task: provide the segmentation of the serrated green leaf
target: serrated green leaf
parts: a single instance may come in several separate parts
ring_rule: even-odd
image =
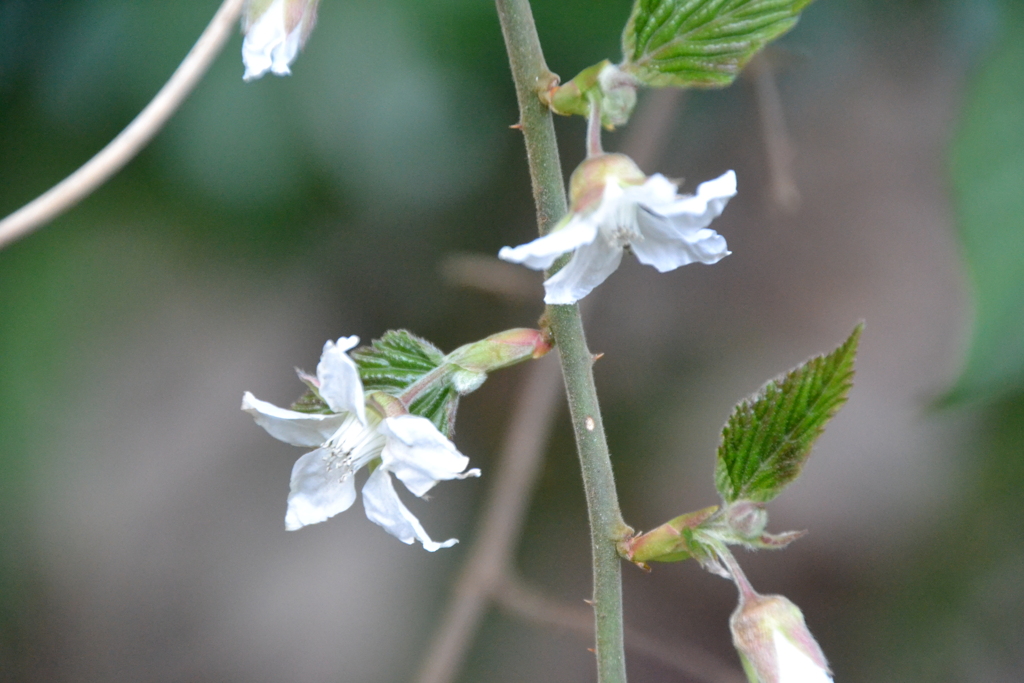
[[[621,68],[637,77],[644,84],[657,87],[724,87],[732,82],[746,63],[764,46],[796,25],[800,12],[813,0],[636,0],[622,38],[624,62]]]
[[[796,479],[814,443],[828,422],[845,402],[852,383],[856,354],[863,325],[859,323],[848,339],[830,354],[813,358],[777,379],[768,382],[758,394],[738,405],[723,430],[716,466],[715,481],[717,489],[727,503],[742,500],[768,502],[787,485]]]
[[[444,354],[431,343],[405,330],[389,330],[379,339],[373,341],[370,346],[364,346],[353,350],[349,354],[359,368],[361,378],[367,391],[379,390],[394,395],[412,384],[423,376],[441,365],[444,360]]]
[[[397,397],[404,390],[444,363],[445,355],[433,344],[405,330],[390,330],[369,345],[355,349],[348,354],[356,363],[366,391],[381,391]],[[446,382],[431,387],[416,397],[409,407],[411,413],[428,418],[447,437],[452,438],[459,395],[450,383]]]
[[[291,404],[290,409],[299,412],[317,414],[331,414],[332,412],[330,408],[322,398],[312,388]]]

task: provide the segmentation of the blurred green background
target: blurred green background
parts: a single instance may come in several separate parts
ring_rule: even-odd
[[[532,238],[533,212],[513,92],[494,7],[475,0],[322,0],[318,27],[289,77],[243,84],[237,35],[163,133],[110,183],[52,225],[0,252],[0,679],[7,681],[409,681],[464,558],[521,368],[499,373],[461,405],[457,443],[485,473],[483,479],[445,487],[414,509],[435,538],[460,537],[463,544],[433,555],[396,543],[354,509],[324,525],[285,534],[282,522],[289,469],[300,452],[270,439],[237,408],[244,389],[282,405],[301,393],[291,367],[314,368],[323,340],[405,326],[447,350],[500,329],[534,324],[541,302],[481,292],[450,276],[453,254],[489,255]],[[801,481],[770,506],[773,529],[808,528],[811,533],[784,553],[741,556],[756,588],[786,594],[801,606],[841,681],[1024,681],[1024,457],[1024,12],[1012,0],[818,0],[770,54],[787,130],[765,116],[766,94],[745,78],[726,91],[688,92],[652,143],[658,160],[644,170],[686,179],[685,189],[734,167],[741,190],[716,225],[735,253],[715,267],[691,266],[663,276],[629,261],[602,287],[587,320],[591,348],[606,353],[596,370],[627,520],[640,529],[715,501],[711,476],[717,435],[733,404],[768,378],[842,341],[859,318],[867,321],[855,391],[821,441]],[[212,0],[0,0],[0,214],[8,214],[77,168],[131,120],[174,69],[218,6]],[[530,585],[574,603],[590,590],[585,511],[571,436],[562,419],[550,447],[518,562]],[[731,584],[689,565],[670,565],[646,575],[625,567],[626,621],[665,641],[693,644],[735,665],[726,623],[736,599]],[[594,680],[584,638],[491,613],[475,645],[462,681]],[[616,58],[628,0],[536,0],[533,8],[550,67],[565,78],[605,57]],[[800,205],[780,203],[769,147],[787,141]],[[582,120],[557,121],[567,172],[583,156]],[[691,680],[636,654],[629,661],[634,681]]]

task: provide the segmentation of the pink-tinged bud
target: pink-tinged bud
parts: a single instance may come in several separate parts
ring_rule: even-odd
[[[807,628],[802,614],[798,607],[786,598],[778,595],[763,596],[751,591],[741,590],[741,602],[730,619],[733,642],[740,656],[745,671],[751,683],[831,683],[833,679],[823,652]]]
[[[574,171],[570,179],[570,190],[571,212],[582,213],[597,207],[604,196],[606,185],[611,181],[622,187],[643,185],[647,181],[647,177],[627,155],[614,153],[595,155],[584,160]]]
[[[243,62],[245,66],[244,80],[249,81],[259,78],[268,71],[278,75],[290,75],[290,66],[305,43],[315,24],[319,0],[248,0],[242,23],[242,29],[245,36],[242,49]]]
[[[644,534],[629,537],[619,542],[618,549],[620,555],[646,569],[646,562],[677,562],[696,556],[700,557],[704,555],[699,542],[694,537],[694,530],[707,520],[719,509],[716,505],[700,510],[682,515]]]
[[[525,360],[539,358],[552,349],[551,339],[542,331],[524,328],[516,328],[492,335],[482,340],[460,347],[447,356],[446,362],[455,365],[464,370],[477,373],[487,373],[510,366]]]

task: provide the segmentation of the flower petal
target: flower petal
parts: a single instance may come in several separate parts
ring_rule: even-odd
[[[642,263],[654,266],[660,272],[666,272],[694,262],[713,264],[730,254],[725,238],[710,228],[702,228],[694,230],[676,230],[672,224],[674,219],[650,214],[642,206],[638,214],[638,221],[641,227],[642,239],[632,241],[630,246],[638,260]]]
[[[691,196],[682,196],[667,204],[646,204],[651,211],[673,219],[673,225],[680,229],[690,226],[697,228],[704,228],[715,218],[721,214],[729,200],[737,193],[736,177],[735,172],[730,170],[718,178],[702,183],[698,186],[696,194]]]
[[[388,532],[406,544],[419,540],[425,549],[431,552],[454,545],[459,540],[452,538],[440,544],[431,540],[416,517],[407,509],[398,497],[389,474],[384,467],[378,467],[370,476],[362,489],[364,506],[368,519],[381,526]]]
[[[366,425],[365,398],[358,368],[346,352],[357,345],[360,340],[357,336],[339,338],[337,343],[329,340],[325,343],[317,369],[317,376],[319,383],[319,393],[333,411],[354,413],[362,424]]]
[[[777,630],[773,630],[773,635],[778,675],[778,680],[782,683],[832,683],[833,679],[824,668],[815,662],[795,645],[783,634]]]
[[[677,184],[671,181],[661,174],[657,173],[648,177],[642,185],[636,186],[631,186],[624,188],[624,193],[627,200],[639,204],[650,206],[659,206],[673,203],[678,199]]]
[[[556,226],[551,232],[544,236],[514,248],[504,247],[499,251],[499,258],[506,261],[522,264],[536,270],[544,270],[550,267],[558,257],[593,241],[597,235],[598,225],[589,215],[585,216],[572,214],[563,227]]]
[[[458,451],[452,442],[442,435],[428,419],[412,415],[403,415],[385,419],[378,430],[387,437],[382,455],[383,467],[396,475],[415,496],[422,497],[440,480],[463,479],[467,477],[481,475],[477,468],[464,473],[469,459]]]
[[[717,179],[703,183],[698,188],[697,195],[685,197],[666,203],[645,202],[638,211],[637,218],[643,239],[633,241],[630,246],[640,262],[653,266],[662,273],[695,262],[712,264],[729,255],[726,240],[715,231],[707,227],[716,216],[720,215],[728,201],[736,192],[735,173],[730,171]],[[654,175],[647,183],[656,180]],[[662,183],[669,183],[663,177]]]
[[[571,304],[583,298],[617,269],[622,257],[622,249],[603,239],[598,239],[577,249],[571,260],[557,273],[544,282],[546,293],[544,301],[549,304]]]
[[[286,24],[286,10],[284,0],[275,1],[247,27],[242,49],[243,62],[246,68],[243,79],[249,81],[259,78],[268,71],[278,75],[290,75],[289,64],[295,59],[300,47],[302,32],[300,26],[288,31]]]
[[[285,522],[287,530],[295,530],[304,526],[321,522],[349,508],[355,500],[354,474],[351,470],[331,467],[334,456],[329,448],[319,448],[304,455],[297,460],[292,470],[290,491]]]
[[[252,415],[258,425],[262,427],[273,437],[292,445],[308,447],[322,445],[339,428],[346,416],[338,415],[310,414],[284,409],[258,399],[251,392],[244,392],[241,409]]]

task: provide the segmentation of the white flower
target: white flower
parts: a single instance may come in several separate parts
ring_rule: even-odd
[[[289,66],[304,44],[315,23],[318,0],[259,0],[249,0],[246,7],[246,15],[243,21],[243,31],[245,35],[242,48],[242,55],[245,68],[244,80],[248,81],[261,78],[268,70],[277,75],[287,75],[291,74]]]
[[[503,247],[498,257],[539,270],[549,269],[560,255],[576,250],[571,260],[545,283],[545,302],[551,304],[571,304],[584,297],[618,268],[624,247],[629,246],[640,262],[654,266],[661,273],[695,262],[713,264],[729,254],[725,239],[707,226],[722,212],[729,199],[736,194],[736,179],[733,170],[698,186],[696,195],[677,195],[677,185],[660,174],[646,177],[629,158],[619,154],[603,154],[585,160],[573,174],[570,186],[572,210],[549,234],[515,248]]]
[[[292,445],[317,448],[300,457],[293,467],[285,523],[288,531],[323,521],[349,508],[355,500],[355,473],[367,464],[381,459],[362,488],[364,507],[368,518],[408,545],[417,540],[429,551],[454,545],[458,539],[450,539],[442,543],[432,541],[417,519],[398,498],[391,477],[392,473],[416,496],[423,497],[438,481],[479,476],[479,469],[465,470],[469,460],[425,418],[408,414],[384,417],[372,405],[368,411],[357,367],[345,352],[359,343],[357,336],[326,342],[317,370],[316,382],[321,396],[334,413],[330,414],[304,413],[280,408],[256,398],[248,391],[243,396],[242,409],[252,415],[256,422],[276,438]]]

